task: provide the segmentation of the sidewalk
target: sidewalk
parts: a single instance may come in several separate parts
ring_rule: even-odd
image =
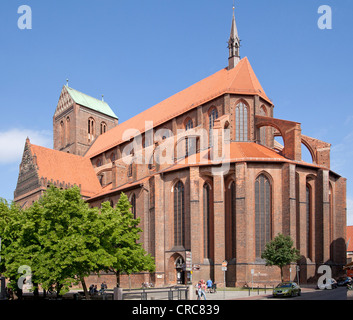
[[[207,293],[206,296],[207,300],[255,300],[264,298],[272,295],[272,289],[270,288],[268,289],[267,289],[265,294],[264,290],[260,290],[258,295],[257,290],[250,290],[250,296],[249,294],[249,290],[229,290],[223,291],[217,290],[217,292],[215,293]]]

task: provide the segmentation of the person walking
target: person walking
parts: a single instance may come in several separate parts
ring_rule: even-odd
[[[206,284],[204,280],[201,280],[201,294],[200,299],[201,299],[203,295],[204,300],[208,300],[206,298]]]
[[[209,279],[209,281],[208,279],[206,283],[207,287],[207,292],[209,293],[213,292],[210,290],[212,290],[212,286],[213,284],[211,279]]]
[[[200,300],[201,298],[201,281],[199,281],[195,286],[196,290],[197,300]]]

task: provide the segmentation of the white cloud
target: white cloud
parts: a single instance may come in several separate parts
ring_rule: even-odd
[[[1,153],[0,160],[0,164],[19,163],[21,162],[23,152],[25,144],[26,138],[29,137],[31,143],[45,147],[52,148],[52,133],[44,130],[40,131],[36,131],[27,129],[19,129],[15,128],[4,132],[0,132],[0,147]]]

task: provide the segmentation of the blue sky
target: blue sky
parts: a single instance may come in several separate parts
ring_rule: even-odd
[[[221,69],[227,65],[227,42],[230,32],[233,0],[193,0],[137,0],[133,1],[107,0],[44,1],[40,0],[5,0],[0,2],[0,106],[1,110],[0,127],[0,196],[11,200],[16,186],[18,171],[26,136],[35,144],[52,147],[52,119],[62,87],[68,77],[70,86],[94,97],[100,98],[102,94],[122,122],[136,114]],[[236,16],[239,35],[242,40],[241,57],[247,56],[264,89],[275,105],[275,117],[300,122],[303,134],[332,143],[331,160],[331,169],[347,178],[348,225],[353,225],[353,191],[351,184],[353,177],[351,166],[353,155],[353,83],[352,79],[353,63],[352,55],[353,47],[351,36],[353,29],[353,0],[300,0],[294,1],[284,0],[236,0]],[[322,5],[329,5],[332,9],[332,30],[321,30],[318,26],[318,8]],[[29,5],[32,10],[32,30],[19,30],[17,22],[21,15],[16,12],[21,5]]]

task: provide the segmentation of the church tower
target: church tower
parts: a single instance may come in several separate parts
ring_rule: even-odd
[[[232,69],[239,63],[240,59],[239,48],[240,50],[240,40],[238,34],[235,17],[234,10],[234,6],[233,9],[233,16],[232,21],[231,32],[230,37],[228,43],[229,54],[228,65],[228,70]]]
[[[53,127],[54,149],[65,152],[78,155],[83,156],[96,138],[107,131],[118,125],[118,118],[107,103],[103,100],[96,99],[72,88],[67,85],[63,86],[55,113],[53,119]]]

